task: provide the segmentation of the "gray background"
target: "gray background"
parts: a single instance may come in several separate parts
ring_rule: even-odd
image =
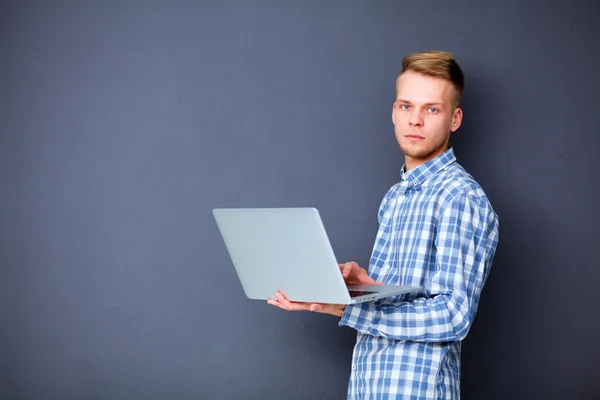
[[[395,78],[404,54],[437,48],[454,52],[466,74],[465,121],[452,142],[460,162],[480,181],[501,218],[500,245],[474,326],[463,345],[463,399],[600,399],[597,376],[600,353],[599,278],[598,144],[600,4],[592,1],[532,2],[467,0],[450,2],[366,1],[248,2],[134,1],[54,2],[3,1],[0,5],[0,399],[342,399],[345,395],[355,332],[337,326],[337,319],[326,315],[287,313],[244,297],[210,211],[217,206],[315,206],[320,210],[339,260],[367,264],[376,229],[376,210],[385,191],[397,181],[402,158],[394,139],[391,115]]]

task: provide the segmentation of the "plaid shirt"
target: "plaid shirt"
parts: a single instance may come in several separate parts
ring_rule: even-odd
[[[488,276],[498,241],[498,217],[481,187],[457,162],[452,147],[438,157],[402,174],[402,179],[385,194],[378,213],[379,227],[369,266],[369,276],[386,284],[423,286],[422,291],[377,301],[348,306],[339,324],[357,329],[357,340],[353,353],[347,399],[460,399],[460,364],[461,342],[466,336],[475,316],[482,289]]]

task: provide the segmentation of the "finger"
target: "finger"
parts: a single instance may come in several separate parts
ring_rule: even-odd
[[[384,283],[375,281],[374,279],[369,276],[366,276],[359,280],[360,282],[358,283],[365,284],[381,285]]]
[[[307,303],[295,302],[290,302],[281,292],[277,292],[276,294],[278,302],[287,310],[292,311],[302,311],[309,310],[310,306],[311,305]]]
[[[269,304],[277,307],[287,311],[292,311],[290,307],[291,303],[287,300],[283,294],[279,292],[277,292],[274,297],[276,298],[269,298],[267,302]]]
[[[353,267],[353,263],[351,262],[349,262],[345,264],[342,272],[343,277],[346,278],[349,276]]]
[[[276,300],[270,299],[267,302],[269,305],[274,306],[281,309],[288,311],[285,307]]]
[[[365,272],[361,272],[358,276],[357,274],[357,279],[360,283],[364,283],[368,284],[375,283],[375,280]]]
[[[284,297],[282,293],[278,292],[276,292],[276,299],[279,304],[283,307],[287,309],[290,304],[290,302]]]

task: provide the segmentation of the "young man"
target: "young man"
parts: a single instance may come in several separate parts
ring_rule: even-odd
[[[341,317],[340,324],[357,329],[357,341],[353,354],[351,375],[348,390],[348,399],[460,399],[460,343],[466,336],[473,322],[482,290],[488,276],[498,241],[498,218],[480,185],[457,162],[449,143],[450,135],[460,127],[463,115],[460,104],[464,82],[463,73],[451,54],[444,52],[423,52],[405,56],[396,84],[396,100],[393,105],[392,116],[396,138],[405,157],[400,180],[385,195],[378,211],[379,228],[369,265],[368,272],[353,262],[341,265],[342,274],[348,283],[375,283],[423,286],[421,292],[350,306],[326,304],[292,303],[279,293],[267,303],[289,311],[304,310],[327,313]]]

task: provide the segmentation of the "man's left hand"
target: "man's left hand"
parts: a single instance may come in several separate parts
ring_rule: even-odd
[[[324,313],[340,317],[342,317],[345,309],[345,305],[301,302],[292,302],[287,299],[284,294],[279,291],[275,293],[275,298],[268,299],[267,303],[288,311],[307,311]]]

